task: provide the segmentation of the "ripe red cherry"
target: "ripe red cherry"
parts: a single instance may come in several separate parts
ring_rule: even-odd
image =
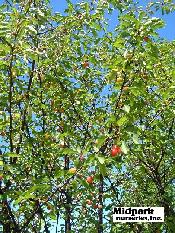
[[[143,38],[145,42],[148,42],[149,41],[149,37],[147,36],[146,36]]]
[[[89,66],[89,65],[88,61],[86,61],[82,64],[83,68],[88,68]]]
[[[114,157],[122,152],[121,148],[119,146],[113,145],[111,152],[111,156]]]
[[[88,182],[86,183],[92,184],[93,182],[93,178],[94,180],[93,176],[88,176],[90,177],[87,177],[86,181]]]
[[[102,209],[102,205],[96,204],[95,206],[94,204],[94,209]]]
[[[87,205],[92,205],[92,201],[90,200],[86,200]]]
[[[3,180],[3,176],[1,174],[0,176],[0,180]]]

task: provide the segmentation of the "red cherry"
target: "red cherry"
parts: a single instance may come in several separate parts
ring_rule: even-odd
[[[97,204],[93,206],[95,210],[96,209],[102,209],[102,205]]]
[[[2,174],[1,176],[0,174],[0,180],[4,179],[3,178]]]
[[[118,146],[114,145],[112,148],[111,152],[111,156],[114,157],[122,152],[121,148]]]
[[[87,205],[92,205],[92,201],[90,200],[86,200]]]
[[[88,176],[90,177],[87,177],[86,181],[88,182],[86,183],[92,184],[93,182],[93,178],[94,180],[93,176]]]
[[[146,36],[143,38],[145,42],[148,42],[149,41],[149,37],[147,36]]]
[[[88,68],[89,66],[89,65],[88,61],[86,61],[82,64],[83,68]]]
[[[97,204],[93,206],[95,210],[96,209],[98,208],[98,204]]]

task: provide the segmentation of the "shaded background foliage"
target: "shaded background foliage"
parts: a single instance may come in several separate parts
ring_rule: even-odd
[[[73,5],[69,0],[65,15],[53,13],[48,6],[48,1],[27,0],[29,1],[6,1],[1,6],[0,16],[1,20],[0,27],[0,87],[1,103],[0,107],[1,173],[0,179],[1,209],[0,222],[3,226],[3,233],[16,232],[51,232],[51,225],[56,221],[56,232],[174,232],[174,177],[175,173],[174,160],[174,87],[175,61],[174,56],[175,46],[174,41],[169,42],[159,37],[157,30],[165,25],[161,19],[152,16],[156,10],[167,14],[174,11],[174,5],[172,1],[152,2],[144,10],[134,1],[89,1]],[[149,224],[113,224],[111,219],[113,206],[165,206],[165,223]],[[108,20],[114,9],[118,14],[118,24],[113,32],[108,31]],[[123,154],[113,158],[110,153],[113,144],[120,146]],[[91,175],[95,178],[91,185],[86,182],[86,178]],[[78,170],[73,174],[68,170],[73,167]],[[89,206],[88,200],[92,201]]]

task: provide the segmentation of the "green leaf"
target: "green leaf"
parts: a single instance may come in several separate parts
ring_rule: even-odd
[[[104,164],[105,160],[105,159],[106,158],[97,156],[97,158],[100,164]]]
[[[118,48],[123,46],[124,45],[124,41],[123,38],[117,38],[117,39],[114,43],[114,47],[117,47]]]
[[[128,105],[124,105],[123,110],[127,112],[128,114],[130,111],[130,106]]]
[[[86,2],[85,5],[86,14],[88,14],[90,9],[89,6],[88,2],[87,4]]]
[[[122,143],[121,148],[123,153],[126,154],[128,153],[129,149],[127,146],[126,142],[122,141]]]
[[[73,150],[68,148],[63,148],[62,151],[62,153],[68,155],[69,155],[77,153]]]
[[[108,119],[107,124],[110,125],[111,123],[115,123],[116,121],[116,117],[113,115]]]
[[[133,141],[135,144],[139,144],[139,138],[137,134],[133,134]]]
[[[31,25],[29,25],[28,28],[30,31],[34,32],[35,35],[37,32],[33,26]]]
[[[124,125],[127,121],[128,120],[126,116],[121,117],[117,122],[117,125],[120,126]]]
[[[99,164],[100,172],[103,176],[106,176],[107,172],[106,167],[104,164]]]
[[[30,191],[26,191],[28,192],[25,192],[20,196],[19,197],[15,202],[15,204],[17,204],[21,202],[23,200],[27,200],[31,198],[35,199],[33,198],[37,197],[32,193]]]
[[[92,22],[91,25],[92,27],[99,31],[101,30],[101,29],[100,25],[94,22]]]
[[[139,96],[141,91],[139,91],[141,90],[136,87],[132,87],[130,90],[133,95],[137,97],[138,96]]]
[[[106,139],[106,135],[104,135],[100,136],[97,140],[97,143],[98,147],[101,147],[104,143]]]
[[[99,148],[97,146],[93,146],[95,147],[93,148],[96,153],[99,152]]]
[[[12,157],[20,157],[20,155],[15,153],[9,153],[11,152],[7,153],[3,156]]]

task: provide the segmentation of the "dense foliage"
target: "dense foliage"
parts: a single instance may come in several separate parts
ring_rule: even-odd
[[[0,7],[0,143],[1,150],[0,161],[0,223],[3,227],[3,233],[51,232],[52,224],[56,228],[56,232],[79,232],[83,233],[104,232],[142,232],[146,233],[165,232],[174,232],[175,212],[175,162],[174,158],[175,150],[175,111],[174,107],[175,93],[175,42],[160,38],[157,30],[165,25],[163,20],[154,16],[156,11],[167,14],[175,11],[175,5],[170,1],[153,1],[144,8],[133,0],[121,1],[112,0],[108,1],[88,1],[73,5],[70,1],[64,15],[51,12],[48,0],[7,0]],[[112,209],[116,206],[165,206],[165,223],[141,224],[136,223],[120,224],[112,223]],[[108,26],[111,15],[115,16],[117,20],[114,31]]]

